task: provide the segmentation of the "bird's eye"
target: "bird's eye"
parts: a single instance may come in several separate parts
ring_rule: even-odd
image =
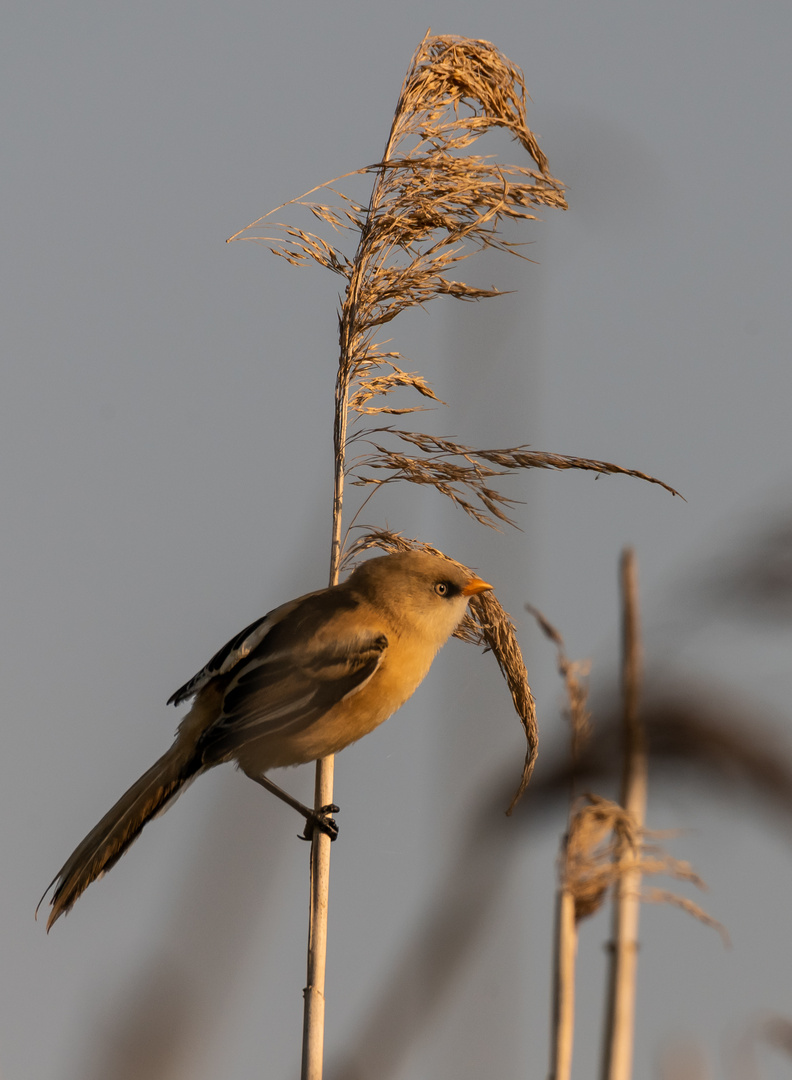
[[[447,582],[440,581],[435,585],[434,590],[438,596],[447,596],[449,593],[449,586]]]

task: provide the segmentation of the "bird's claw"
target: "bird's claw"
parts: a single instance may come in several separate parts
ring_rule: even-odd
[[[306,823],[304,831],[300,838],[310,842],[313,838],[314,829],[318,829],[326,835],[333,841],[337,838],[339,831],[337,823],[331,815],[339,812],[340,808],[335,804],[328,804],[313,813],[311,817],[306,819]]]

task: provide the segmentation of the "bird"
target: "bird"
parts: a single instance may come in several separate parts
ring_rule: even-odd
[[[76,848],[45,891],[41,901],[53,889],[47,932],[94,880],[101,878],[121,857],[152,818],[163,812],[196,776],[224,762],[232,762],[248,776],[293,806],[306,820],[305,839],[310,839],[316,827],[335,839],[334,805],[316,811],[298,802],[266,777],[268,770],[311,762],[336,753],[370,732],[405,704],[423,680],[437,654],[465,616],[469,599],[493,587],[460,564],[426,551],[410,550],[367,559],[343,583],[303,595],[265,614],[228,641],[195,676],[172,695],[167,703],[177,705],[193,697],[192,707],[179,723],[173,745],[127,791]]]

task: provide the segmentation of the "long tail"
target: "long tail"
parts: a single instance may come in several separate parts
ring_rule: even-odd
[[[85,889],[112,867],[136,839],[147,822],[163,810],[204,767],[198,754],[184,746],[177,740],[168,752],[138,779],[77,847],[45,891],[39,906],[51,888],[55,886],[51,902],[52,908],[47,924],[47,932],[61,915],[67,913]]]

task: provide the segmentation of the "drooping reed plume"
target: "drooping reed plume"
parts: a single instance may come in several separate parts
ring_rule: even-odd
[[[330,582],[335,582],[345,557],[373,546],[389,550],[417,544],[387,530],[370,532],[349,546],[350,526],[342,527],[344,481],[370,489],[369,496],[395,481],[432,486],[481,523],[495,527],[512,522],[508,512],[514,502],[496,487],[498,478],[520,468],[578,469],[627,474],[660,483],[643,473],[604,462],[534,451],[523,445],[482,451],[451,438],[423,434],[382,423],[384,417],[413,413],[428,402],[442,403],[431,386],[390,343],[380,339],[381,329],[403,311],[444,295],[471,302],[499,295],[498,288],[481,288],[451,276],[471,254],[488,248],[519,255],[515,244],[500,232],[503,223],[533,220],[538,207],[566,208],[562,183],[551,175],[547,161],[526,121],[526,91],[521,71],[488,41],[427,34],[413,57],[402,87],[382,158],[352,174],[373,176],[371,196],[366,204],[332,187],[340,205],[331,205],[309,198],[318,188],[291,203],[308,209],[333,238],[288,224],[277,239],[261,234],[266,215],[231,237],[268,243],[273,251],[295,265],[317,264],[345,278],[345,292],[339,315],[339,351],[334,410],[334,490]],[[504,674],[527,735],[528,747],[519,796],[527,783],[536,755],[536,725],[532,694],[511,621],[492,595],[477,602],[462,635],[489,646]],[[509,164],[472,152],[473,144],[489,130],[501,128],[529,155],[530,164]],[[307,1018],[303,1076],[321,1076],[321,1042],[315,1022]],[[313,967],[310,959],[307,1010],[322,1013],[323,958]],[[314,884],[326,880],[329,840],[315,837],[312,866]],[[316,795],[318,806],[332,801],[332,760],[318,765]],[[316,891],[311,937],[322,953],[324,903]],[[347,254],[336,240],[347,232],[357,238],[354,254]],[[404,391],[415,396],[403,405]]]

